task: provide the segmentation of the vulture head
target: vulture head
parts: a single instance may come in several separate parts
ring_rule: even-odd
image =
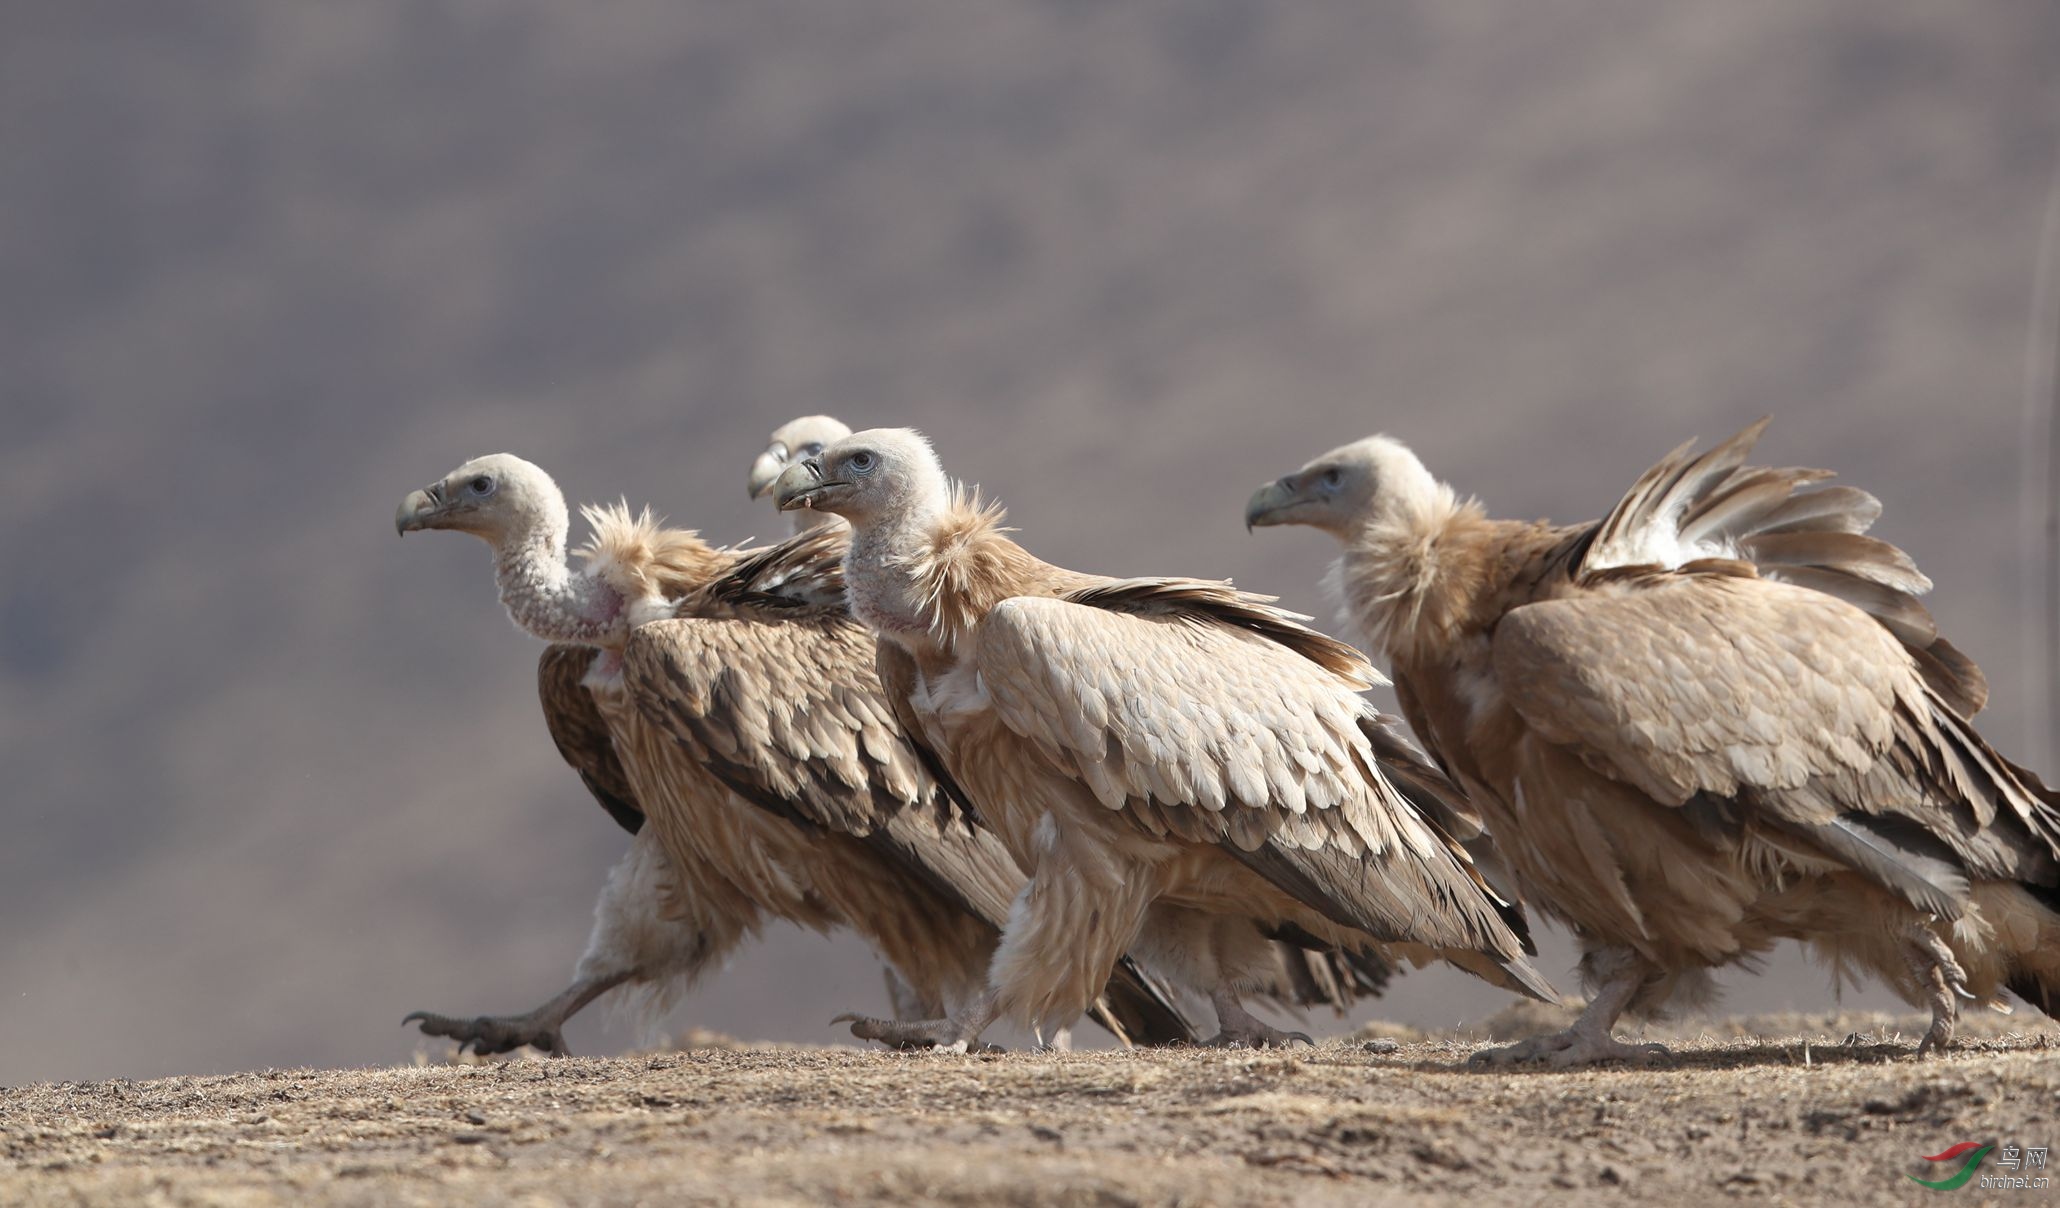
[[[833,442],[815,456],[794,462],[781,472],[773,489],[780,510],[811,509],[843,517],[857,528],[888,521],[929,516],[942,511],[950,502],[950,483],[928,441],[913,429],[870,429]]]
[[[750,498],[757,499],[767,496],[782,473],[791,463],[820,455],[829,445],[852,434],[849,427],[833,417],[813,414],[792,420],[772,432],[768,447],[754,460],[749,477]]]
[[[1300,469],[1260,488],[1249,499],[1245,516],[1248,529],[1264,526],[1305,525],[1346,538],[1371,524],[1420,514],[1438,499],[1443,489],[1408,447],[1391,438],[1377,435],[1337,448],[1307,463]]]
[[[562,532],[569,524],[569,513],[562,493],[547,473],[526,460],[504,453],[471,459],[428,487],[408,493],[394,517],[398,534],[437,528],[470,533],[499,548],[537,533]]]

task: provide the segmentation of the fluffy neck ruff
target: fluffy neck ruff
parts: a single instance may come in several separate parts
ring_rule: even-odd
[[[976,493],[954,484],[932,507],[908,509],[892,523],[870,526],[855,533],[844,566],[852,614],[883,635],[915,650],[926,646],[948,653],[1002,600],[1021,595],[1050,594],[1036,589],[1050,569],[1006,536],[1005,511],[998,503],[984,503]]]
[[[735,552],[714,548],[691,529],[670,528],[647,508],[633,514],[624,500],[614,504],[582,508],[592,534],[578,552],[583,561],[583,576],[605,585],[622,603],[627,628],[672,615],[676,601],[725,573],[737,559]]]
[[[1412,499],[1396,500],[1345,541],[1345,552],[1333,567],[1328,582],[1355,627],[1390,660],[1409,660],[1428,646],[1444,643],[1465,620],[1488,579],[1485,533],[1491,524],[1477,500],[1459,498],[1447,484],[1437,483],[1433,489]]]
[[[577,574],[568,566],[565,549],[570,521],[561,503],[495,546],[496,574],[501,600],[517,627],[541,639],[610,648],[619,647],[635,625],[670,613],[672,600],[713,577],[728,560],[690,530],[668,529],[647,510],[633,515],[624,503],[582,510],[593,534],[578,552],[584,564]]]

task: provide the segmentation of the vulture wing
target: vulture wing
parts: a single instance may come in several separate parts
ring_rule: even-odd
[[[1735,835],[1749,821],[1806,838],[1828,855],[1940,916],[1957,917],[1968,893],[1968,873],[2042,882],[2054,876],[2060,816],[1979,738],[1933,686],[1894,632],[1831,594],[1758,578],[1749,565],[1704,562],[1681,572],[1625,572],[1577,596],[1530,604],[1507,613],[1493,632],[1493,664],[1509,703],[1544,741],[1572,750],[1592,770],[1630,784],[1663,805],[1683,808],[1697,826]]]
[[[1004,924],[1023,876],[998,840],[979,826],[931,755],[913,744],[882,691],[871,634],[847,616],[843,606],[841,563],[847,532],[815,529],[747,559],[729,574],[682,603],[679,618],[637,628],[623,656],[625,684],[642,711],[738,796],[801,825],[859,837],[983,921],[998,928]],[[1119,1035],[1155,1044],[1194,1038],[1195,1033],[1163,987],[1125,962],[1097,1014]]]
[[[1346,951],[1328,946],[1314,935],[1281,933],[1274,936],[1279,976],[1272,984],[1257,987],[1255,992],[1281,1005],[1296,1009],[1324,1004],[1342,1012],[1361,999],[1382,995],[1395,970],[1374,951]],[[884,640],[877,645],[877,667],[891,710],[932,773],[970,812],[972,808],[929,746],[921,740],[922,724],[909,705],[919,679],[916,662],[902,646]],[[1112,991],[1134,986],[1146,1001],[1170,1001],[1169,993],[1158,979],[1125,956],[1112,978]],[[1134,992],[1109,995],[1117,1009],[1141,996]]]
[[[741,798],[804,826],[867,839],[984,920],[1005,919],[1019,873],[995,841],[973,832],[970,821],[929,770],[892,715],[879,689],[872,636],[844,613],[836,570],[844,535],[815,530],[752,558],[681,604],[678,618],[639,626],[624,653],[624,683],[647,717]],[[817,602],[809,593],[824,592],[834,603]]]
[[[593,648],[569,644],[552,644],[541,656],[538,667],[539,693],[547,725],[560,754],[577,773],[590,792],[617,823],[634,835],[642,828],[644,816],[612,744],[607,726],[582,681],[598,653]]]
[[[976,630],[973,660],[1003,723],[1089,787],[1101,803],[1150,833],[1219,845],[1280,887],[1340,923],[1385,939],[1494,953],[1517,981],[1547,999],[1552,993],[1523,960],[1522,915],[1489,891],[1459,845],[1383,777],[1361,724],[1374,713],[1355,691],[1375,676],[1352,648],[1304,628],[1290,615],[1220,584],[1181,580],[1132,580],[1092,588],[1061,599],[1013,597],[994,608]]]

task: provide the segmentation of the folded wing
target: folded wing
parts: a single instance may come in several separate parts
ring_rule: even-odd
[[[1093,588],[1062,599],[1016,598],[997,606],[977,630],[976,667],[1004,723],[1089,787],[1099,801],[1149,833],[1220,845],[1288,892],[1339,922],[1382,938],[1520,956],[1522,916],[1487,888],[1458,843],[1383,777],[1361,723],[1378,716],[1355,691],[1375,676],[1352,649],[1298,625],[1292,616],[1217,583],[1143,579]]]
[[[1807,838],[1821,851],[1933,913],[1955,918],[1966,903],[1969,875],[2045,880],[2052,876],[2060,815],[1975,733],[1893,632],[1835,596],[1757,577],[1749,566],[1628,573],[1589,592],[1514,609],[1496,626],[1493,664],[1512,705],[1542,739],[1573,751],[1593,770],[1636,787],[1662,806],[1685,809],[1696,824],[1733,835],[1752,824]]]
[[[538,664],[538,688],[547,726],[556,747],[594,797],[618,824],[633,835],[643,828],[644,815],[612,743],[606,722],[594,705],[583,680],[597,655],[592,647],[560,643],[547,647]]]

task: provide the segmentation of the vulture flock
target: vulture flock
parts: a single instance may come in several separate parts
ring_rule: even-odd
[[[1378,436],[1329,452],[1250,497],[1246,526],[1312,525],[1341,543],[1331,585],[1364,646],[1387,665],[1418,748],[1361,694],[1382,678],[1361,651],[1222,581],[1092,576],[1043,562],[1014,540],[999,508],[950,479],[926,439],[905,428],[859,432],[817,415],[784,425],[750,467],[749,490],[794,517],[791,536],[761,548],[723,548],[620,505],[585,509],[588,543],[569,552],[570,510],[548,473],[507,453],[472,459],[400,504],[397,529],[466,531],[490,545],[501,601],[518,627],[545,641],[538,687],[553,743],[632,843],[602,891],[571,985],[526,1015],[408,1019],[483,1054],[530,1046],[562,1054],[564,1021],[611,990],[658,1011],[771,919],[863,936],[886,966],[888,1016],[843,1015],[855,1035],[901,1047],[974,1045],[998,1019],[1060,1046],[1083,1014],[1124,1043],[1283,1044],[1308,1037],[1265,1024],[1248,1006],[1344,1008],[1407,967],[1442,960],[1519,996],[1558,999],[1536,967],[1526,909],[1554,917],[1577,936],[1589,1000],[1572,1027],[1476,1057],[1568,1065],[1663,1054],[1613,1037],[1615,1021],[1708,996],[1711,971],[1797,939],[1844,975],[1869,972],[1932,1014],[1918,1054],[1949,1045],[1963,1001],[2007,1010],[2006,990],[2050,1015],[2060,1012],[2060,809],[2044,783],[1991,748],[1972,727],[1987,685],[1915,598],[1931,585],[1900,549],[1867,534],[1881,505],[1822,471],[1746,464],[1764,421],[1706,453],[1680,448],[1642,476],[1602,520],[1573,526],[1498,521],[1436,479],[1402,443]]]

